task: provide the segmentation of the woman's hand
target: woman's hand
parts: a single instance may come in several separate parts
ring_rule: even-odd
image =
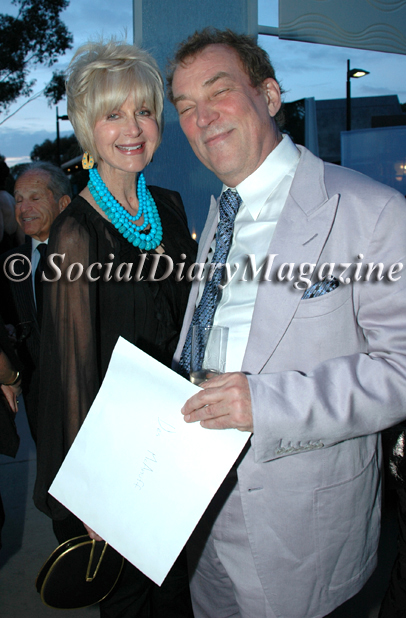
[[[8,334],[8,337],[11,343],[14,345],[16,344],[18,340],[17,337],[16,329],[13,324],[8,324],[4,326]]]
[[[21,393],[21,381],[16,384],[17,385],[11,386],[2,384],[0,387],[11,409],[16,414],[18,410],[18,397]]]
[[[90,538],[97,541],[102,541],[104,540],[88,526],[83,522],[82,522],[87,531]]]

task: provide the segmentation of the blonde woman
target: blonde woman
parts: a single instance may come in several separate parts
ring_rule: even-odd
[[[117,339],[122,336],[169,367],[178,337],[187,301],[189,284],[184,280],[177,282],[174,273],[162,278],[169,262],[159,258],[154,282],[148,274],[158,256],[167,255],[176,263],[184,258],[187,265],[195,260],[195,244],[190,235],[182,202],[178,193],[157,187],[147,187],[143,173],[161,141],[163,97],[162,79],[155,62],[147,52],[123,42],[110,41],[106,43],[89,43],[77,50],[69,68],[67,82],[68,114],[83,150],[85,166],[89,168],[89,183],[55,222],[50,237],[48,255],[54,253],[65,256],[55,262],[61,270],[59,280],[46,286],[42,332],[44,342],[41,361],[41,398],[38,435],[38,474],[35,492],[35,505],[54,519],[54,530],[60,542],[84,532],[83,525],[46,493],[79,429],[100,387]],[[110,597],[100,604],[102,618],[134,618],[139,616],[182,617],[191,615],[185,566],[180,558],[160,589],[133,566],[126,562],[121,579]]]

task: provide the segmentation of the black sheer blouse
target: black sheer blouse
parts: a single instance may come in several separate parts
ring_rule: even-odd
[[[83,198],[77,197],[53,223],[47,255],[57,254],[53,259],[55,266],[47,273],[48,279],[60,279],[45,285],[43,318],[41,337],[41,380],[38,428],[37,461],[38,470],[34,498],[37,507],[55,519],[63,519],[68,512],[47,492],[101,385],[114,347],[120,335],[169,367],[178,340],[189,291],[189,285],[184,276],[188,267],[195,260],[196,246],[190,235],[180,194],[156,187],[149,187],[157,205],[163,228],[163,246],[165,253],[173,262],[173,269],[169,259],[152,251],[146,253],[133,246]],[[174,279],[184,261],[183,279],[179,282]]]

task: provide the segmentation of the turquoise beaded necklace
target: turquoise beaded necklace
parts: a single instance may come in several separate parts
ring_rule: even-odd
[[[145,178],[142,172],[139,175],[137,185],[137,195],[139,203],[139,208],[136,216],[132,216],[112,195],[100,176],[99,172],[95,167],[89,170],[89,181],[87,186],[96,202],[112,223],[123,236],[126,240],[136,247],[147,250],[155,249],[160,245],[163,236],[162,231],[162,226],[158,211],[154,200],[150,192],[146,186]],[[135,222],[140,219],[144,214],[144,223],[138,226]],[[149,224],[150,228],[149,233],[142,233]]]

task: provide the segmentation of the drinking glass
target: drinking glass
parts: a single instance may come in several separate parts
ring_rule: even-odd
[[[229,328],[222,326],[215,326],[205,327],[198,325],[193,325],[192,332],[190,378],[191,382],[198,385],[204,381],[221,374],[225,372],[227,345]]]

